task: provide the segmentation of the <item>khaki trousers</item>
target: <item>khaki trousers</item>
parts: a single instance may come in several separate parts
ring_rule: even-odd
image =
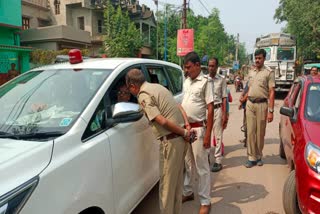
[[[222,152],[222,144],[223,136],[222,117],[222,109],[221,107],[219,108],[214,109],[214,122],[212,131],[211,136],[211,140],[210,157],[210,163],[215,163],[213,162],[220,164],[222,163],[222,157],[223,159]],[[214,137],[216,141],[216,146],[213,145],[213,141]],[[214,161],[212,157],[212,156],[214,155]]]
[[[268,106],[267,102],[261,103],[253,103],[249,101],[248,100],[246,108],[247,128],[247,150],[248,160],[253,161],[255,161],[261,159],[263,155],[262,152],[264,145],[264,141],[267,119],[267,112]]]
[[[184,158],[187,150],[187,144],[182,137],[178,137],[170,140],[164,139],[160,144],[160,167],[159,165],[160,173],[159,198],[160,204],[160,214],[181,214],[182,199],[183,179]]]
[[[193,193],[193,182],[196,178],[194,176],[196,172],[198,175],[198,193],[200,200],[201,205],[211,205],[211,199],[210,195],[211,191],[211,185],[210,170],[208,158],[209,153],[210,149],[205,149],[203,146],[203,140],[206,128],[200,127],[202,128],[195,128],[197,135],[197,140],[192,143],[188,145],[188,150],[185,159],[185,168],[186,170],[184,178],[184,182],[183,195],[188,196]]]

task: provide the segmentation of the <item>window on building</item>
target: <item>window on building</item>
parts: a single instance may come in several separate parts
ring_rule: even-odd
[[[102,20],[98,20],[98,33],[102,33]]]
[[[60,14],[60,0],[55,0],[54,3],[55,9],[55,13],[56,15]]]
[[[84,25],[85,27],[84,22],[84,17],[78,17],[78,28],[82,30],[86,29],[85,28]]]
[[[24,17],[22,17],[22,29],[25,30],[29,29],[30,27],[30,18]]]
[[[49,20],[39,19],[38,17],[38,25],[39,27],[43,27],[50,26],[50,21]]]

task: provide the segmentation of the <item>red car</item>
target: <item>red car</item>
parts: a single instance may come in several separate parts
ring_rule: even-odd
[[[281,117],[279,129],[280,135],[280,156],[287,159],[288,164],[292,171],[286,181],[283,190],[283,206],[287,214],[304,213],[320,213],[320,76],[315,77],[307,76],[303,76],[296,79],[284,101],[284,105],[280,110]]]

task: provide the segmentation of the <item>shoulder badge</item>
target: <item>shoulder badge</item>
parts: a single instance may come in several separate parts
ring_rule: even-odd
[[[141,105],[143,108],[143,110],[146,106],[146,104],[145,100],[142,100]]]

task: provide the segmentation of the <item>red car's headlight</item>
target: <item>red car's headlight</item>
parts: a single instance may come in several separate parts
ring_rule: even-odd
[[[306,147],[305,154],[306,163],[307,162],[311,169],[320,174],[320,149],[319,147],[315,145],[310,142],[309,141]]]

